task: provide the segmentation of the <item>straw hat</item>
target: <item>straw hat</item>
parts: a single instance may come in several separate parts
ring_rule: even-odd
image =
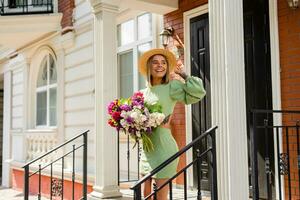
[[[175,55],[170,51],[169,50],[157,48],[158,49],[152,49],[148,51],[147,51],[140,57],[139,62],[139,66],[138,64],[139,70],[139,71],[142,75],[147,76],[147,63],[149,59],[150,58],[154,55],[160,54],[165,56],[168,62],[169,66],[169,72],[172,72],[177,63]]]

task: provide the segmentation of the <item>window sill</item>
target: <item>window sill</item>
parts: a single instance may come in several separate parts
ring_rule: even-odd
[[[56,127],[54,128],[45,127],[45,128],[38,127],[34,129],[29,129],[23,132],[30,134],[39,134],[46,133],[51,134],[51,133],[55,134],[57,133],[57,129]]]

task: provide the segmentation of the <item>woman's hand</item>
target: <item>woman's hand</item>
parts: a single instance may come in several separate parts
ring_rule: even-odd
[[[185,83],[185,80],[178,74],[174,72],[171,72],[170,75],[170,80],[178,80],[182,82],[183,83]]]
[[[177,65],[174,70],[174,71],[176,74],[180,74],[185,73],[185,68],[181,60],[179,60],[181,59],[177,60]]]
[[[178,74],[184,81],[187,77],[187,76],[185,72],[185,68],[181,60],[177,60],[177,65],[174,70],[175,73]]]

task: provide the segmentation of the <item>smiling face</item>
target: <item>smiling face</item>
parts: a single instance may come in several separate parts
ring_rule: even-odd
[[[168,64],[164,56],[160,55],[154,55],[151,61],[150,73],[153,78],[156,79],[161,79],[165,76],[167,72]]]

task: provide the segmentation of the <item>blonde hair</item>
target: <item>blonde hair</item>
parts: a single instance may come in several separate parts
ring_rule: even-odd
[[[169,83],[169,63],[166,57],[167,56],[165,56],[161,54],[154,54],[156,55],[152,55],[147,61],[147,81],[148,86],[152,86],[152,78],[151,71],[152,63],[154,56],[158,55],[162,56],[166,60],[167,66],[167,71],[165,75],[162,79],[162,80],[161,84],[165,84]]]

